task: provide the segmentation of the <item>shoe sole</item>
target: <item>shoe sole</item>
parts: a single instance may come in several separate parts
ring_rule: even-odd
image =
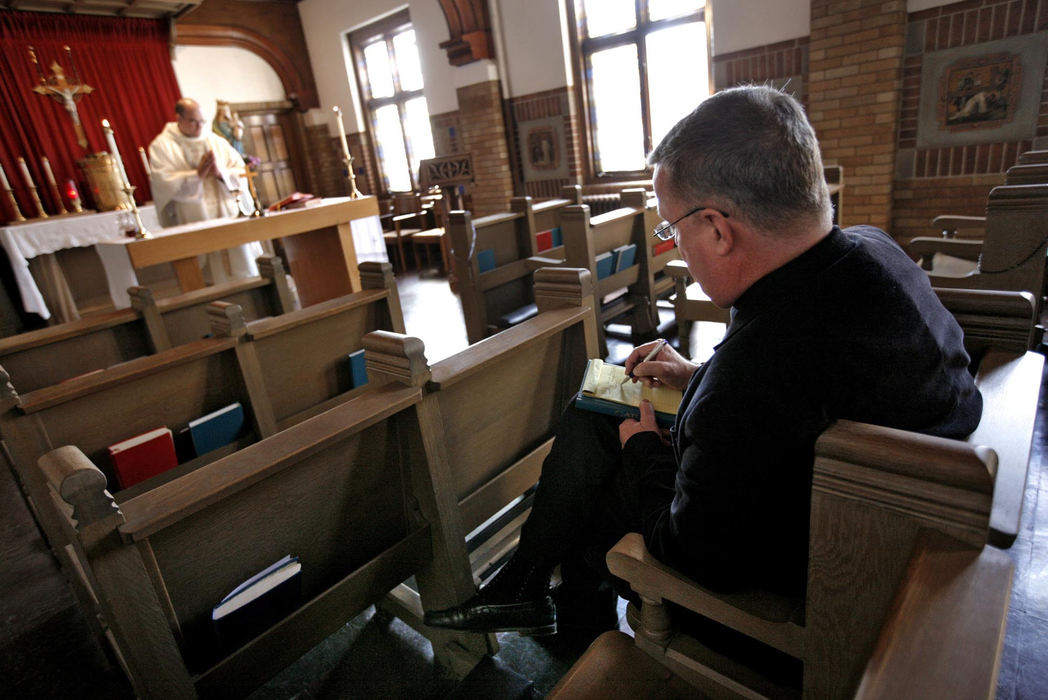
[[[553,624],[529,628],[504,630],[505,631],[516,631],[521,637],[535,637],[550,636],[557,633],[557,624],[553,622]]]

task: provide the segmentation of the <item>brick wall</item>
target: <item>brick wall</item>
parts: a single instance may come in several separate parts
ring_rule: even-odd
[[[845,180],[841,221],[842,225],[869,224],[891,231],[893,181],[906,22],[905,0],[812,0],[809,46],[809,116],[820,140],[824,163],[843,165]]]
[[[512,142],[512,152],[515,156],[515,179],[522,184],[524,194],[539,198],[557,198],[563,185],[581,183],[582,173],[582,155],[575,115],[575,92],[570,86],[513,98],[509,102],[510,131]],[[524,156],[520,136],[520,125],[529,121],[557,117],[562,118],[563,156],[566,160],[567,177],[526,180],[521,161]]]
[[[459,107],[458,118],[458,135],[461,140],[461,150],[472,154],[475,181],[471,188],[472,212],[475,217],[505,211],[513,194],[513,181],[511,171],[507,133],[504,123],[499,81],[490,81],[459,88],[457,94]]]
[[[807,86],[809,38],[804,37],[796,39],[717,56],[713,58],[714,84],[717,90],[744,84],[772,84],[791,93],[803,103],[808,104]]]
[[[321,124],[305,127],[304,134],[306,157],[310,178],[308,186],[313,194],[328,197],[348,196],[349,192],[348,180],[345,176],[340,143],[338,137],[329,137],[327,125]],[[376,192],[372,183],[378,180],[370,154],[371,149],[364,147],[367,142],[367,133],[347,134],[347,142],[349,146],[357,179],[357,187],[364,194]]]
[[[893,191],[894,207],[893,234],[902,241],[918,235],[935,235],[930,226],[931,219],[940,214],[983,215],[989,190],[1004,182],[1004,172],[1016,162],[1019,154],[1034,147],[1033,138],[1048,139],[1048,71],[1042,91],[1037,132],[1025,140],[938,148],[917,149],[917,119],[921,88],[921,66],[924,53],[965,46],[1041,31],[1048,29],[1048,0],[970,0],[911,14],[908,18],[908,48],[904,64],[898,144],[899,154]]]

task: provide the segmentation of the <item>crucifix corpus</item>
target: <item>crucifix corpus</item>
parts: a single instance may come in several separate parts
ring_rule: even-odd
[[[80,78],[78,70],[73,60],[71,50],[69,46],[64,47],[68,60],[68,64],[72,68],[74,82],[70,82],[66,77],[62,66],[55,61],[51,65],[51,76],[46,76],[38,61],[34,47],[30,46],[29,51],[30,57],[36,69],[40,83],[32,89],[39,94],[51,97],[61,103],[69,114],[72,121],[79,145],[86,150],[89,146],[81,124],[76,104],[83,96],[92,93],[94,88],[83,83]]]

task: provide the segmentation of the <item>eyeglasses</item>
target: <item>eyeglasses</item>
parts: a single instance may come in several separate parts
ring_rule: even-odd
[[[668,222],[664,221],[655,227],[653,231],[653,235],[661,240],[666,241],[676,239],[679,233],[675,226],[681,221],[686,218],[706,209],[712,209],[726,218],[730,217],[728,213],[714,208],[707,205],[700,205],[686,213],[672,222]]]

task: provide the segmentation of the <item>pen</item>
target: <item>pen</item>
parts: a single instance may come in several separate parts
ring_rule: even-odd
[[[666,344],[667,340],[660,338],[657,342],[655,346],[638,364],[652,360],[662,349]],[[634,378],[632,372],[625,376],[620,385],[633,378]]]

